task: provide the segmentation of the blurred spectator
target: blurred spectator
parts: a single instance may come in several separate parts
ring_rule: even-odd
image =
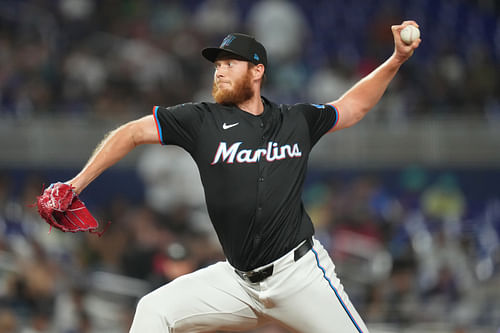
[[[465,197],[455,177],[451,174],[442,174],[435,182],[422,193],[422,210],[431,218],[435,218],[442,221],[451,220],[457,220],[463,217],[466,211],[466,204]]]
[[[308,70],[301,61],[307,36],[309,31],[307,23],[303,13],[295,3],[283,0],[268,0],[255,3],[250,9],[247,18],[248,31],[267,48],[269,63],[266,74],[270,84],[265,89],[265,94],[286,102],[292,102],[301,99],[308,99],[306,95],[307,89],[303,89],[308,83]]]
[[[146,185],[146,202],[154,211],[160,213],[165,216],[180,216],[176,213],[186,212],[183,208],[187,208],[187,215],[182,223],[187,224],[183,227],[179,225],[180,228],[191,228],[203,232],[213,232],[207,210],[205,204],[205,197],[200,177],[194,161],[183,149],[176,147],[150,146],[146,148],[139,158],[138,165],[138,170],[141,177]]]
[[[385,293],[384,298],[387,299],[387,311],[384,319],[389,322],[398,324],[402,326],[419,320],[420,304],[418,300],[418,293],[415,282],[416,272],[415,262],[411,258],[407,258],[395,262],[391,277],[387,284],[385,284],[383,292]]]
[[[36,262],[31,261],[19,263],[19,273],[11,275],[5,301],[9,304],[9,308],[15,311],[21,318],[25,319],[20,321],[25,322],[30,318],[33,318],[33,325],[38,326],[45,326],[50,324],[53,307],[56,288],[58,268],[55,264],[46,260],[39,260]]]
[[[63,65],[63,91],[62,91],[64,102],[69,111],[74,110],[88,112],[90,107],[89,102],[105,89],[106,82],[108,74],[106,67],[102,60],[91,54],[85,47],[81,47],[74,50],[68,54]]]
[[[330,102],[339,98],[353,85],[352,75],[342,68],[333,68],[324,66],[317,69],[311,76],[308,86],[308,91],[311,101],[316,101],[319,103],[323,103]]]
[[[157,249],[167,242],[170,236],[168,231],[159,229],[159,222],[156,216],[151,210],[146,207],[139,207],[129,213],[128,229],[129,239],[123,237],[122,240],[123,249],[115,250],[116,255],[115,257],[117,266],[121,267],[122,271],[125,275],[143,279],[147,278],[151,270],[153,257]],[[110,243],[112,247],[113,242]]]
[[[205,204],[205,198],[200,177],[194,162],[187,152],[178,147],[172,147],[153,146],[145,148],[138,162],[138,170],[141,177],[146,185],[146,199],[148,204],[156,211],[166,214],[177,206],[184,204],[196,208]]]
[[[84,286],[74,286],[60,292],[56,299],[54,311],[54,327],[58,332],[65,333],[79,333],[90,332],[90,327],[91,325],[89,315],[85,307],[85,300],[87,293]]]
[[[21,333],[48,333],[52,332],[51,319],[51,314],[41,309],[32,315],[29,321],[29,325],[24,327],[21,331]]]
[[[5,309],[0,309],[0,333],[16,333],[18,330],[18,326],[17,319],[15,315],[11,310]]]
[[[413,165],[406,168],[402,170],[398,177],[399,185],[401,192],[397,194],[402,205],[405,210],[414,211],[412,210],[420,209],[420,197],[422,192],[428,184],[428,172],[420,166]]]
[[[230,32],[236,32],[239,26],[238,21],[240,17],[238,9],[235,2],[230,0],[206,0],[200,4],[193,16],[194,24],[200,32],[209,36],[215,36],[226,35]]]
[[[260,1],[253,5],[248,14],[247,23],[250,30],[256,38],[265,46],[268,53],[268,59],[276,63],[276,67],[288,60],[293,59],[300,55],[303,49],[304,41],[308,31],[308,25],[303,14],[294,2],[282,0],[268,0],[264,1]]]
[[[156,253],[153,259],[152,277],[150,278],[154,289],[174,280],[176,278],[194,271],[198,268],[196,263],[186,246],[178,242],[172,242]]]

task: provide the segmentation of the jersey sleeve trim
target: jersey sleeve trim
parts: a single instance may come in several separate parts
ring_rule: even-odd
[[[159,142],[160,144],[164,145],[162,131],[158,118],[158,116],[157,114],[159,106],[154,106],[153,109],[153,113],[157,130]]]
[[[326,104],[328,105],[332,107],[333,107],[334,111],[335,111],[336,117],[335,121],[331,127],[327,132],[327,133],[333,131],[338,123],[339,119],[339,112],[336,106],[332,104]]]

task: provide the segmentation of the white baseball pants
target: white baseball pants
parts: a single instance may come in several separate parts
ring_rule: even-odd
[[[273,275],[258,283],[250,283],[239,277],[228,262],[220,262],[181,277],[161,287],[146,295],[139,301],[130,331],[132,333],[164,333],[230,331],[246,331],[273,322],[281,325],[293,332],[308,333],[368,333],[367,328],[349,300],[334,271],[334,265],[327,252],[315,238],[313,248],[295,263],[292,251],[275,261]]]

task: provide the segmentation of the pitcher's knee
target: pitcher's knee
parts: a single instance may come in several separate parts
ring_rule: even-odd
[[[148,312],[154,309],[153,301],[153,297],[151,297],[151,294],[147,294],[142,297],[139,300],[136,306],[136,313]]]
[[[132,325],[132,328],[130,332],[170,332],[170,326],[168,322],[167,315],[162,309],[162,308],[158,301],[157,295],[151,293],[144,296],[138,301]]]

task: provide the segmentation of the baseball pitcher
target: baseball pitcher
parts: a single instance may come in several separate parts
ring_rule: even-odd
[[[214,64],[213,96],[216,103],[188,103],[171,107],[154,106],[153,114],[126,124],[113,131],[103,140],[81,172],[69,181],[52,185],[39,199],[39,210],[52,226],[70,225],[68,231],[79,231],[78,225],[90,214],[78,215],[84,207],[77,195],[105,170],[121,159],[138,145],[147,144],[178,145],[191,154],[199,169],[205,193],[209,214],[227,259],[176,279],[139,299],[130,333],[240,331],[248,330],[271,322],[276,323],[294,332],[311,333],[367,333],[367,328],[350,301],[335,273],[335,267],[328,253],[314,236],[313,224],[304,208],[301,197],[310,151],[323,135],[353,126],[377,103],[400,67],[420,44],[420,37],[410,44],[403,43],[400,33],[405,26],[417,24],[413,21],[406,21],[399,25],[391,26],[396,49],[385,62],[336,100],[323,104],[276,104],[261,95],[261,84],[267,69],[267,55],[263,45],[250,36],[236,33],[229,34],[218,47],[204,49],[201,54]],[[84,226],[82,230],[94,230],[97,226],[92,219],[92,226]]]

